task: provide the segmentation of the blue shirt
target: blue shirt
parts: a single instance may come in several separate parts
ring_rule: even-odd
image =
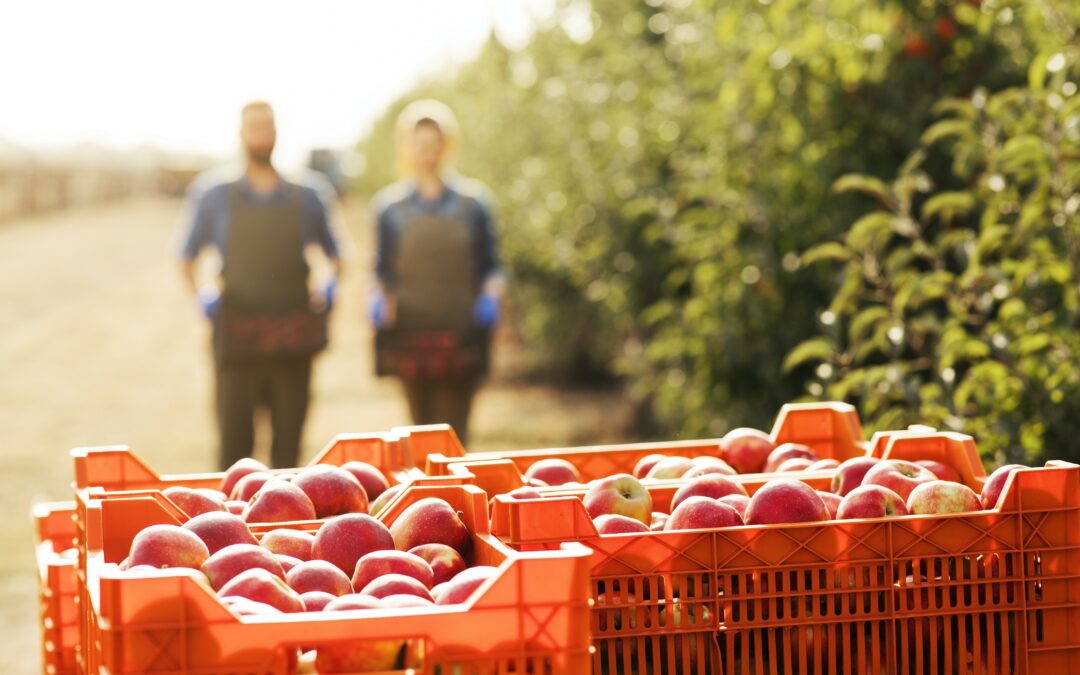
[[[404,224],[404,207],[406,205],[428,214],[437,215],[451,215],[459,212],[461,200],[465,197],[472,197],[472,207],[465,211],[475,251],[473,256],[476,274],[481,283],[493,276],[501,273],[497,252],[497,239],[487,189],[477,182],[459,177],[444,177],[444,189],[440,197],[432,201],[425,200],[420,196],[414,181],[402,181],[381,190],[373,199],[377,222],[377,249],[375,269],[378,280],[385,288],[392,289],[394,285],[394,257]]]
[[[229,185],[236,181],[216,180],[207,185],[205,181],[197,181],[188,193],[192,205],[190,221],[181,248],[181,256],[189,261],[195,259],[203,248],[209,246],[217,248],[223,261],[227,259],[228,228],[230,220]],[[300,188],[302,208],[301,234],[304,245],[317,244],[329,258],[339,258],[339,247],[329,222],[326,192],[310,180],[303,183],[290,183]],[[254,203],[283,205],[287,202],[286,185],[291,184],[283,179],[272,192],[262,193],[254,191],[245,179],[240,179],[240,187],[244,198]]]

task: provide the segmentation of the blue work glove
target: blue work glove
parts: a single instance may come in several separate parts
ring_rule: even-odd
[[[217,313],[220,306],[221,300],[220,292],[217,288],[209,287],[198,290],[197,296],[201,311],[208,320],[213,320]]]
[[[473,309],[473,319],[479,325],[489,330],[494,328],[498,324],[500,316],[500,301],[498,297],[491,293],[482,293],[475,301]]]
[[[332,277],[328,279],[323,287],[322,292],[326,311],[328,312],[333,309],[337,291],[338,281],[336,277]]]
[[[382,292],[378,292],[372,295],[369,310],[369,318],[372,325],[376,328],[381,328],[387,323],[389,309],[386,296]]]

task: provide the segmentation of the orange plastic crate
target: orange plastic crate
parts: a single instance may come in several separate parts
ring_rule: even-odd
[[[313,647],[389,639],[406,640],[418,673],[588,673],[590,665],[588,565],[590,550],[573,543],[554,550],[523,554],[514,552],[488,533],[487,495],[473,486],[410,487],[379,517],[389,525],[408,504],[425,497],[441,497],[458,509],[473,534],[474,563],[500,566],[501,574],[486,585],[479,596],[462,605],[367,612],[338,612],[238,618],[185,570],[173,570],[162,576],[123,574],[113,565],[126,555],[134,534],[146,524],[180,522],[186,518],[156,492],[105,495],[100,499],[79,499],[78,512],[89,547],[80,551],[79,574],[85,578],[84,605],[84,666],[87,673],[131,674],[136,673],[291,673],[298,645]],[[320,522],[296,523],[297,527],[315,531]],[[254,526],[257,535],[281,525]]]
[[[585,482],[618,473],[629,473],[640,459],[650,454],[677,454],[689,457],[704,455],[721,456],[720,439],[694,440],[485,452],[451,455],[434,452],[427,454],[425,472],[429,477],[453,474],[455,465],[464,462],[471,466],[490,467],[513,465],[519,473],[524,473],[532,463],[552,457],[566,459],[576,466]],[[790,442],[802,443],[815,449],[822,458],[835,458],[841,461],[868,453],[869,445],[864,439],[861,425],[856,409],[849,404],[838,402],[787,404],[782,407],[775,421],[770,435],[775,444]],[[500,473],[508,484],[488,483],[490,494],[507,492],[520,484],[511,487],[513,471],[487,468],[486,473]]]
[[[79,626],[75,567],[78,561],[72,553],[76,547],[75,502],[55,502],[35,505],[32,511],[35,527],[35,553],[38,577],[39,620],[42,632],[42,672],[51,675],[70,675],[78,672],[76,658]]]
[[[949,515],[599,536],[581,503],[582,489],[539,500],[494,499],[493,533],[521,550],[541,550],[572,540],[592,547],[594,673],[765,673],[1012,674],[1080,673],[1080,465],[1051,461],[1044,467],[1017,471],[1006,485],[1000,510]],[[972,439],[957,433],[894,433],[881,453],[887,458],[943,458],[960,469],[968,484],[979,490],[984,479]],[[665,510],[674,491],[671,485],[650,486],[658,510]],[[767,477],[747,476],[743,481],[751,492]]]

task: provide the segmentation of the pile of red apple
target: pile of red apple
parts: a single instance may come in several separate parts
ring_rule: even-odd
[[[407,507],[390,527],[368,514],[348,513],[328,518],[315,533],[292,529],[275,529],[256,539],[243,518],[227,511],[210,511],[194,517],[182,525],[152,525],[135,535],[128,556],[119,566],[131,573],[150,573],[169,568],[188,568],[201,571],[205,581],[234,612],[241,615],[433,606],[461,603],[497,571],[493,566],[468,566],[472,543],[470,532],[450,504],[438,498],[423,498]],[[401,657],[405,641],[383,641],[320,649],[313,659],[319,673],[393,669]]]
[[[226,471],[219,490],[171,486],[162,492],[190,517],[212,512],[228,512],[239,516],[247,523],[262,523],[301,521],[327,518],[347,513],[365,513],[376,514],[404,487],[399,484],[391,486],[381,471],[366,462],[351,461],[339,466],[320,464],[301,468],[294,473],[284,472],[274,473],[262,463],[252,458],[243,458]]]
[[[1019,465],[1002,466],[986,480],[981,496],[961,481],[960,474],[951,466],[932,460],[909,461],[866,457],[853,458],[841,463],[831,458],[822,459],[808,446],[790,442],[774,447],[768,435],[758,430],[745,428],[733,430],[720,441],[721,457],[707,456],[692,457],[649,455],[639,461],[631,474],[618,474],[590,482],[583,502],[600,534],[692,529],[915,515],[959,513],[994,508],[1006,479]],[[525,475],[530,484],[508,494],[515,499],[535,499],[543,497],[533,486],[541,482],[552,485],[580,485],[580,473],[565,459],[545,459],[529,467]],[[743,485],[730,477],[739,473],[780,473],[834,469],[831,491],[815,490],[796,478],[777,477],[767,481],[751,497]],[[645,485],[655,479],[687,479],[672,496],[669,514],[653,510],[652,497]]]

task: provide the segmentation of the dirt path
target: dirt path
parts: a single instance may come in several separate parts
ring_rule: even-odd
[[[71,471],[67,449],[78,445],[128,444],[162,473],[210,470],[213,465],[214,439],[210,402],[211,375],[207,350],[207,327],[181,286],[174,264],[174,250],[184,206],[178,201],[150,200],[0,225],[0,468],[3,478],[0,512],[6,525],[0,532],[0,674],[37,672],[39,643],[29,509],[32,502],[67,498]],[[305,454],[309,456],[338,432],[380,430],[409,421],[396,383],[371,376],[369,333],[362,320],[370,260],[366,221],[358,208],[345,210],[342,220],[353,247],[333,327],[333,348],[317,362],[315,397],[306,432]],[[612,393],[556,390],[542,385],[527,385],[510,376],[516,351],[507,338],[493,380],[477,399],[472,450],[614,441],[620,438],[628,408]]]

